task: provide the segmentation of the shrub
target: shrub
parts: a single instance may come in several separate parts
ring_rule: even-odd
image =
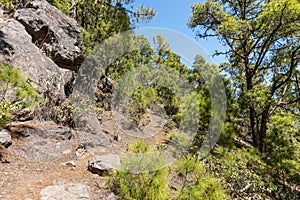
[[[74,115],[75,109],[72,103],[69,99],[67,99],[60,105],[59,105],[55,112],[55,121],[64,125],[74,128],[75,126],[75,119]]]
[[[285,183],[286,180],[293,182],[298,182],[300,175],[299,171],[300,165],[299,161],[300,161],[299,155],[300,147],[300,143],[296,140],[298,132],[295,123],[295,118],[291,115],[281,113],[277,115],[272,117],[272,123],[269,128],[266,140],[266,148],[267,152],[265,156],[265,160],[267,164],[273,168],[275,172],[274,175],[277,179]]]
[[[289,189],[285,190],[283,186],[279,183],[268,173],[268,169],[265,163],[263,162],[261,154],[255,149],[248,150],[244,149],[240,149],[228,151],[224,151],[224,148],[219,147],[214,149],[214,156],[210,156],[205,160],[207,169],[215,176],[222,178],[223,182],[224,188],[229,192],[232,199],[297,199],[298,193]]]
[[[38,101],[38,94],[35,88],[22,76],[18,70],[10,66],[4,65],[0,65],[0,127],[8,123],[12,120],[11,117],[11,112],[30,106],[34,104]]]
[[[228,122],[226,122],[223,127],[221,131],[221,133],[217,143],[220,145],[229,147],[231,150],[234,146],[234,136],[236,135],[233,125]]]
[[[134,159],[134,157],[129,157],[122,165],[123,165],[122,169],[117,171],[114,176],[110,182],[112,188],[118,195],[127,200],[162,200],[169,199],[169,195],[167,186],[168,178],[168,172],[166,168],[161,169],[153,171],[137,173],[133,173],[127,169],[132,165],[136,165],[137,159]],[[132,144],[127,147],[134,153],[145,153],[150,152],[150,148],[142,141],[138,141],[136,144]],[[129,159],[132,158],[132,160]]]
[[[187,199],[222,200],[229,199],[224,189],[220,185],[220,181],[215,178],[211,177],[206,171],[204,167],[199,161],[196,157],[188,155],[188,156],[183,157],[177,161],[176,167],[174,168],[175,176],[173,179],[177,179],[177,183],[179,181],[178,187],[176,191],[175,190],[175,195],[174,199],[178,199],[182,200]]]

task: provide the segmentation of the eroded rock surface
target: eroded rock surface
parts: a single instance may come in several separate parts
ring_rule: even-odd
[[[29,136],[46,139],[66,140],[71,139],[72,135],[71,130],[69,127],[58,125],[53,122],[44,122],[36,123],[33,121],[30,121],[26,122],[17,122],[11,123],[8,127],[8,128],[14,135],[24,137],[29,137]]]
[[[56,86],[55,95],[61,96],[61,98],[64,98],[64,86],[67,81],[71,78],[71,74],[67,70],[59,68],[54,62],[50,59],[36,46],[32,42],[32,38],[26,31],[23,25],[19,22],[13,19],[9,19],[4,23],[0,23],[0,63],[4,63],[8,65],[13,66],[19,69],[24,76],[30,79],[33,84],[41,93],[49,89],[49,85],[57,84]]]
[[[45,162],[53,160],[58,158],[62,156],[63,152],[64,152],[72,148],[68,142],[64,141],[51,141],[34,139],[33,141],[27,142],[24,143],[24,147],[21,149],[18,148],[14,150],[16,154],[21,156],[27,160],[38,162]]]
[[[80,29],[75,20],[67,16],[58,9],[50,4],[45,0],[35,0],[35,1],[28,3],[25,8],[20,9],[14,14],[14,18],[23,24],[27,31],[32,37],[32,41],[40,48],[44,50],[49,57],[60,67],[73,70],[77,70],[84,58],[82,48],[82,43],[81,38]]]

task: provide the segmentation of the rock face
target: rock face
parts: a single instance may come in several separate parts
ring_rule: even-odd
[[[37,124],[33,122],[29,121],[30,122],[17,122],[11,123],[8,127],[8,128],[14,135],[24,137],[28,137],[30,136],[38,138],[49,139],[63,140],[67,140],[71,139],[72,136],[71,129],[68,127],[57,125],[52,122],[44,123],[46,122]]]
[[[48,89],[49,85],[53,85],[53,83],[56,79],[57,84],[56,93],[64,98],[64,86],[66,82],[70,79],[71,75],[67,70],[61,69],[39,49],[32,42],[32,38],[26,31],[23,25],[17,21],[13,19],[9,19],[4,23],[0,23],[0,63],[4,63],[8,65],[13,66],[19,69],[24,76],[29,78],[38,89],[41,93],[42,92]]]
[[[5,130],[0,130],[0,145],[2,145],[7,148],[12,144],[12,139],[10,134]]]
[[[13,17],[17,20],[25,27],[27,32],[32,36],[32,41],[38,45],[41,49],[45,50],[46,53],[56,64],[62,68],[70,69],[76,71],[78,67],[82,62],[84,58],[82,49],[82,45],[80,31],[79,27],[74,19],[68,17],[59,10],[53,6],[49,4],[46,0],[35,0],[35,1],[28,3],[25,8],[17,10]]]

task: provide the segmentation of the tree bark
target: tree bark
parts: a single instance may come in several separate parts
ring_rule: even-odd
[[[266,148],[265,141],[267,129],[267,124],[269,117],[269,113],[270,105],[268,105],[264,110],[261,117],[260,127],[259,136],[259,147],[258,145],[260,152],[264,153],[266,152]]]
[[[260,141],[259,131],[257,114],[255,109],[251,102],[249,102],[250,119],[250,123],[252,136],[253,146],[255,147],[259,147]],[[247,88],[247,92],[251,91],[253,88],[253,83],[252,79],[253,77],[251,74],[251,70],[250,72],[249,68],[247,60],[248,62],[247,58],[245,61],[246,77]]]
[[[253,106],[250,106],[250,123],[252,135],[253,145],[255,147],[259,147],[259,142],[260,144],[259,140],[260,140],[258,128],[258,123],[255,108],[254,110]]]

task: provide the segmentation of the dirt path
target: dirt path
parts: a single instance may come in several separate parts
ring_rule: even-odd
[[[100,191],[99,187],[104,183],[104,178],[93,174],[87,171],[87,161],[92,156],[86,153],[83,156],[76,159],[73,153],[67,154],[58,159],[47,162],[36,162],[25,160],[11,151],[12,148],[8,149],[2,149],[3,158],[0,164],[0,199],[7,200],[27,200],[31,199],[36,200],[40,199],[40,193],[43,188],[57,184],[70,183],[80,183],[89,186],[91,199],[97,199],[97,193],[105,192],[104,190]],[[62,165],[71,160],[75,161],[76,167]],[[18,141],[13,144],[16,146],[22,145],[22,141]]]
[[[24,158],[16,153],[16,149],[21,149],[25,147],[26,138],[13,138],[13,145],[6,149],[1,147],[0,151],[1,158],[0,156],[0,200],[37,200],[41,199],[41,191],[48,186],[76,183],[88,186],[91,200],[106,199],[110,192],[105,186],[106,178],[93,174],[87,170],[87,162],[94,156],[87,152],[86,152],[81,156],[76,155],[76,150],[80,144],[74,139],[72,139],[68,142],[72,148],[57,159],[46,162],[35,162]],[[122,154],[126,152],[127,144],[132,143],[139,139],[139,137],[133,137],[117,129],[116,121],[110,116],[103,116],[102,130],[112,140],[115,151]],[[160,118],[153,114],[149,116],[152,121],[145,127],[146,133],[156,132],[152,136],[144,139],[148,144],[154,146],[165,142],[165,137],[166,133],[161,130],[162,126]],[[66,166],[63,164],[69,161],[75,162],[76,166]],[[116,133],[118,134],[120,140],[113,140]]]

